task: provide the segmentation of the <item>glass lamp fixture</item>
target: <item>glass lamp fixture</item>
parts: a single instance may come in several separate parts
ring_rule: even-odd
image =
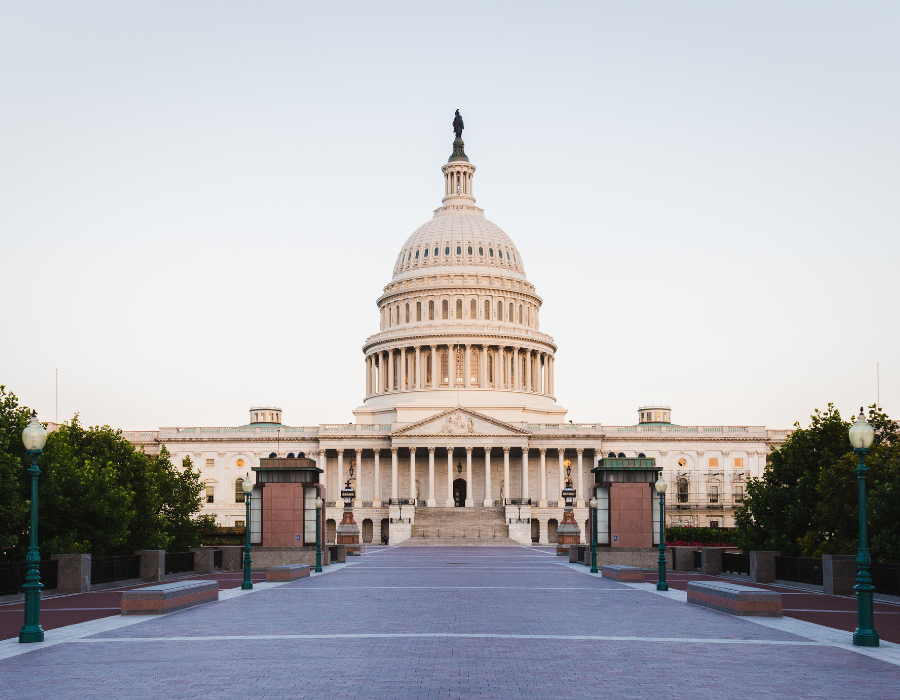
[[[860,412],[856,420],[849,430],[849,439],[854,449],[865,450],[870,450],[874,442],[875,432],[873,428],[866,420],[862,406]]]
[[[317,509],[321,509],[323,502],[321,498],[322,497],[317,497],[314,502],[315,506]]]
[[[250,494],[253,489],[253,484],[249,477],[249,472],[246,476],[242,483],[242,489],[245,494]]]
[[[656,492],[660,494],[665,494],[667,487],[667,482],[663,478],[661,473],[654,485]]]
[[[37,412],[33,410],[30,421],[22,433],[22,439],[25,447],[28,452],[41,452],[46,442],[47,434],[44,428],[37,420]]]
[[[599,503],[596,497],[594,497],[590,500],[589,504],[592,509],[596,509],[598,507],[598,503]]]

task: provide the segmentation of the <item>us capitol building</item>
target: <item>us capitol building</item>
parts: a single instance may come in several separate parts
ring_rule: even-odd
[[[172,427],[124,433],[125,437],[153,454],[164,444],[177,465],[189,456],[206,487],[204,510],[224,526],[244,526],[242,478],[261,458],[307,456],[323,469],[328,508],[341,507],[339,492],[349,478],[356,492],[354,512],[364,542],[379,542],[387,534],[393,543],[409,538],[423,543],[450,538],[459,543],[490,537],[499,543],[554,543],[563,505],[559,495],[568,477],[578,492],[575,514],[584,534],[588,511],[584,500],[599,458],[653,458],[670,486],[667,496],[667,521],[669,525],[733,526],[733,509],[741,503],[747,478],[762,475],[769,450],[779,445],[791,431],[754,426],[685,426],[673,424],[670,406],[640,406],[635,425],[614,426],[566,421],[566,409],[557,403],[555,382],[556,342],[540,328],[541,297],[526,275],[523,257],[510,237],[476,206],[473,183],[476,169],[464,152],[462,120],[457,112],[452,156],[443,167],[443,199],[432,218],[412,233],[399,250],[391,278],[377,299],[379,330],[364,341],[365,397],[353,423],[295,427],[284,424],[280,407],[253,407],[246,425],[234,427]],[[328,511],[327,539],[332,542],[334,510]],[[401,509],[405,527],[394,527]]]

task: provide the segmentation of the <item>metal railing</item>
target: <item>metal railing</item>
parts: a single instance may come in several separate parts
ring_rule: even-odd
[[[821,558],[777,556],[775,560],[775,579],[817,585],[822,585],[823,580],[822,562]]]
[[[505,499],[504,504],[510,506],[528,506],[532,505],[532,499],[528,498],[521,498],[517,499]]]
[[[722,571],[726,572],[750,575],[750,554],[732,553],[726,552],[722,554]]]
[[[140,555],[127,556],[91,557],[90,583],[94,585],[132,579],[140,578]]]
[[[900,596],[900,563],[889,563],[875,562],[872,566],[872,577],[876,592],[891,595]]]
[[[388,506],[396,505],[415,506],[416,504],[416,499],[388,499]]]
[[[9,562],[0,564],[0,595],[14,594],[19,593],[21,588],[24,584],[28,565],[24,562]],[[58,564],[57,560],[39,562],[39,571],[44,590],[56,589],[58,585],[57,580]]]
[[[165,575],[176,573],[189,572],[194,572],[194,552],[178,553],[167,553],[165,555]]]

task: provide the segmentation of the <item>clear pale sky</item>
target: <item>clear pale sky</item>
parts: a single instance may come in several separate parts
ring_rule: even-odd
[[[461,109],[478,206],[516,241],[528,275],[542,297],[541,328],[558,341],[556,397],[574,422],[635,423],[638,404],[670,403],[675,423],[788,426],[833,401],[845,415],[876,398],[876,362],[881,362],[881,405],[900,418],[900,242],[900,6],[896,2],[454,3],[7,2],[0,5],[0,253],[4,283],[0,381],[48,420],[54,419],[54,370],[59,369],[59,417],[128,429],[244,423],[253,404],[278,405],[291,426],[350,421],[364,394],[363,341],[378,329],[377,299],[406,238],[440,206],[443,164],[451,153],[453,111]]]

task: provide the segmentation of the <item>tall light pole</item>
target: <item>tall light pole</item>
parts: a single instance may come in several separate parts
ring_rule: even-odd
[[[876,647],[880,644],[879,636],[874,626],[873,593],[875,589],[872,583],[871,572],[871,559],[867,544],[866,483],[867,468],[865,464],[865,458],[874,443],[875,431],[867,421],[861,406],[859,417],[849,430],[849,439],[859,460],[857,469],[858,479],[859,521],[859,538],[857,562],[857,579],[854,588],[857,593],[857,628],[853,635],[853,644],[857,646]]]
[[[321,563],[322,557],[321,534],[320,528],[321,518],[321,510],[323,502],[320,496],[315,499],[316,515],[316,561],[315,572],[320,573],[322,572],[322,567]]]
[[[660,514],[659,539],[658,576],[657,591],[668,591],[668,586],[666,580],[665,530],[665,493],[668,486],[661,473],[654,486],[659,496],[659,510]]]
[[[597,514],[598,501],[595,495],[589,502],[592,514],[591,523],[592,528],[591,535],[591,568],[590,573],[598,573],[596,551]]]
[[[44,632],[40,624],[40,601],[42,586],[39,569],[40,557],[38,545],[38,477],[40,472],[37,461],[45,444],[47,435],[45,430],[38,421],[36,411],[32,411],[30,422],[22,432],[23,443],[33,462],[27,470],[31,476],[30,539],[26,559],[28,569],[23,587],[24,595],[24,623],[19,634],[19,643],[44,642]]]
[[[250,524],[251,502],[251,494],[253,486],[248,473],[242,483],[246,507],[245,534],[245,542],[243,563],[244,573],[244,579],[241,586],[241,590],[249,590],[253,589],[251,577],[251,564],[252,562],[250,552],[251,547],[250,542]]]

